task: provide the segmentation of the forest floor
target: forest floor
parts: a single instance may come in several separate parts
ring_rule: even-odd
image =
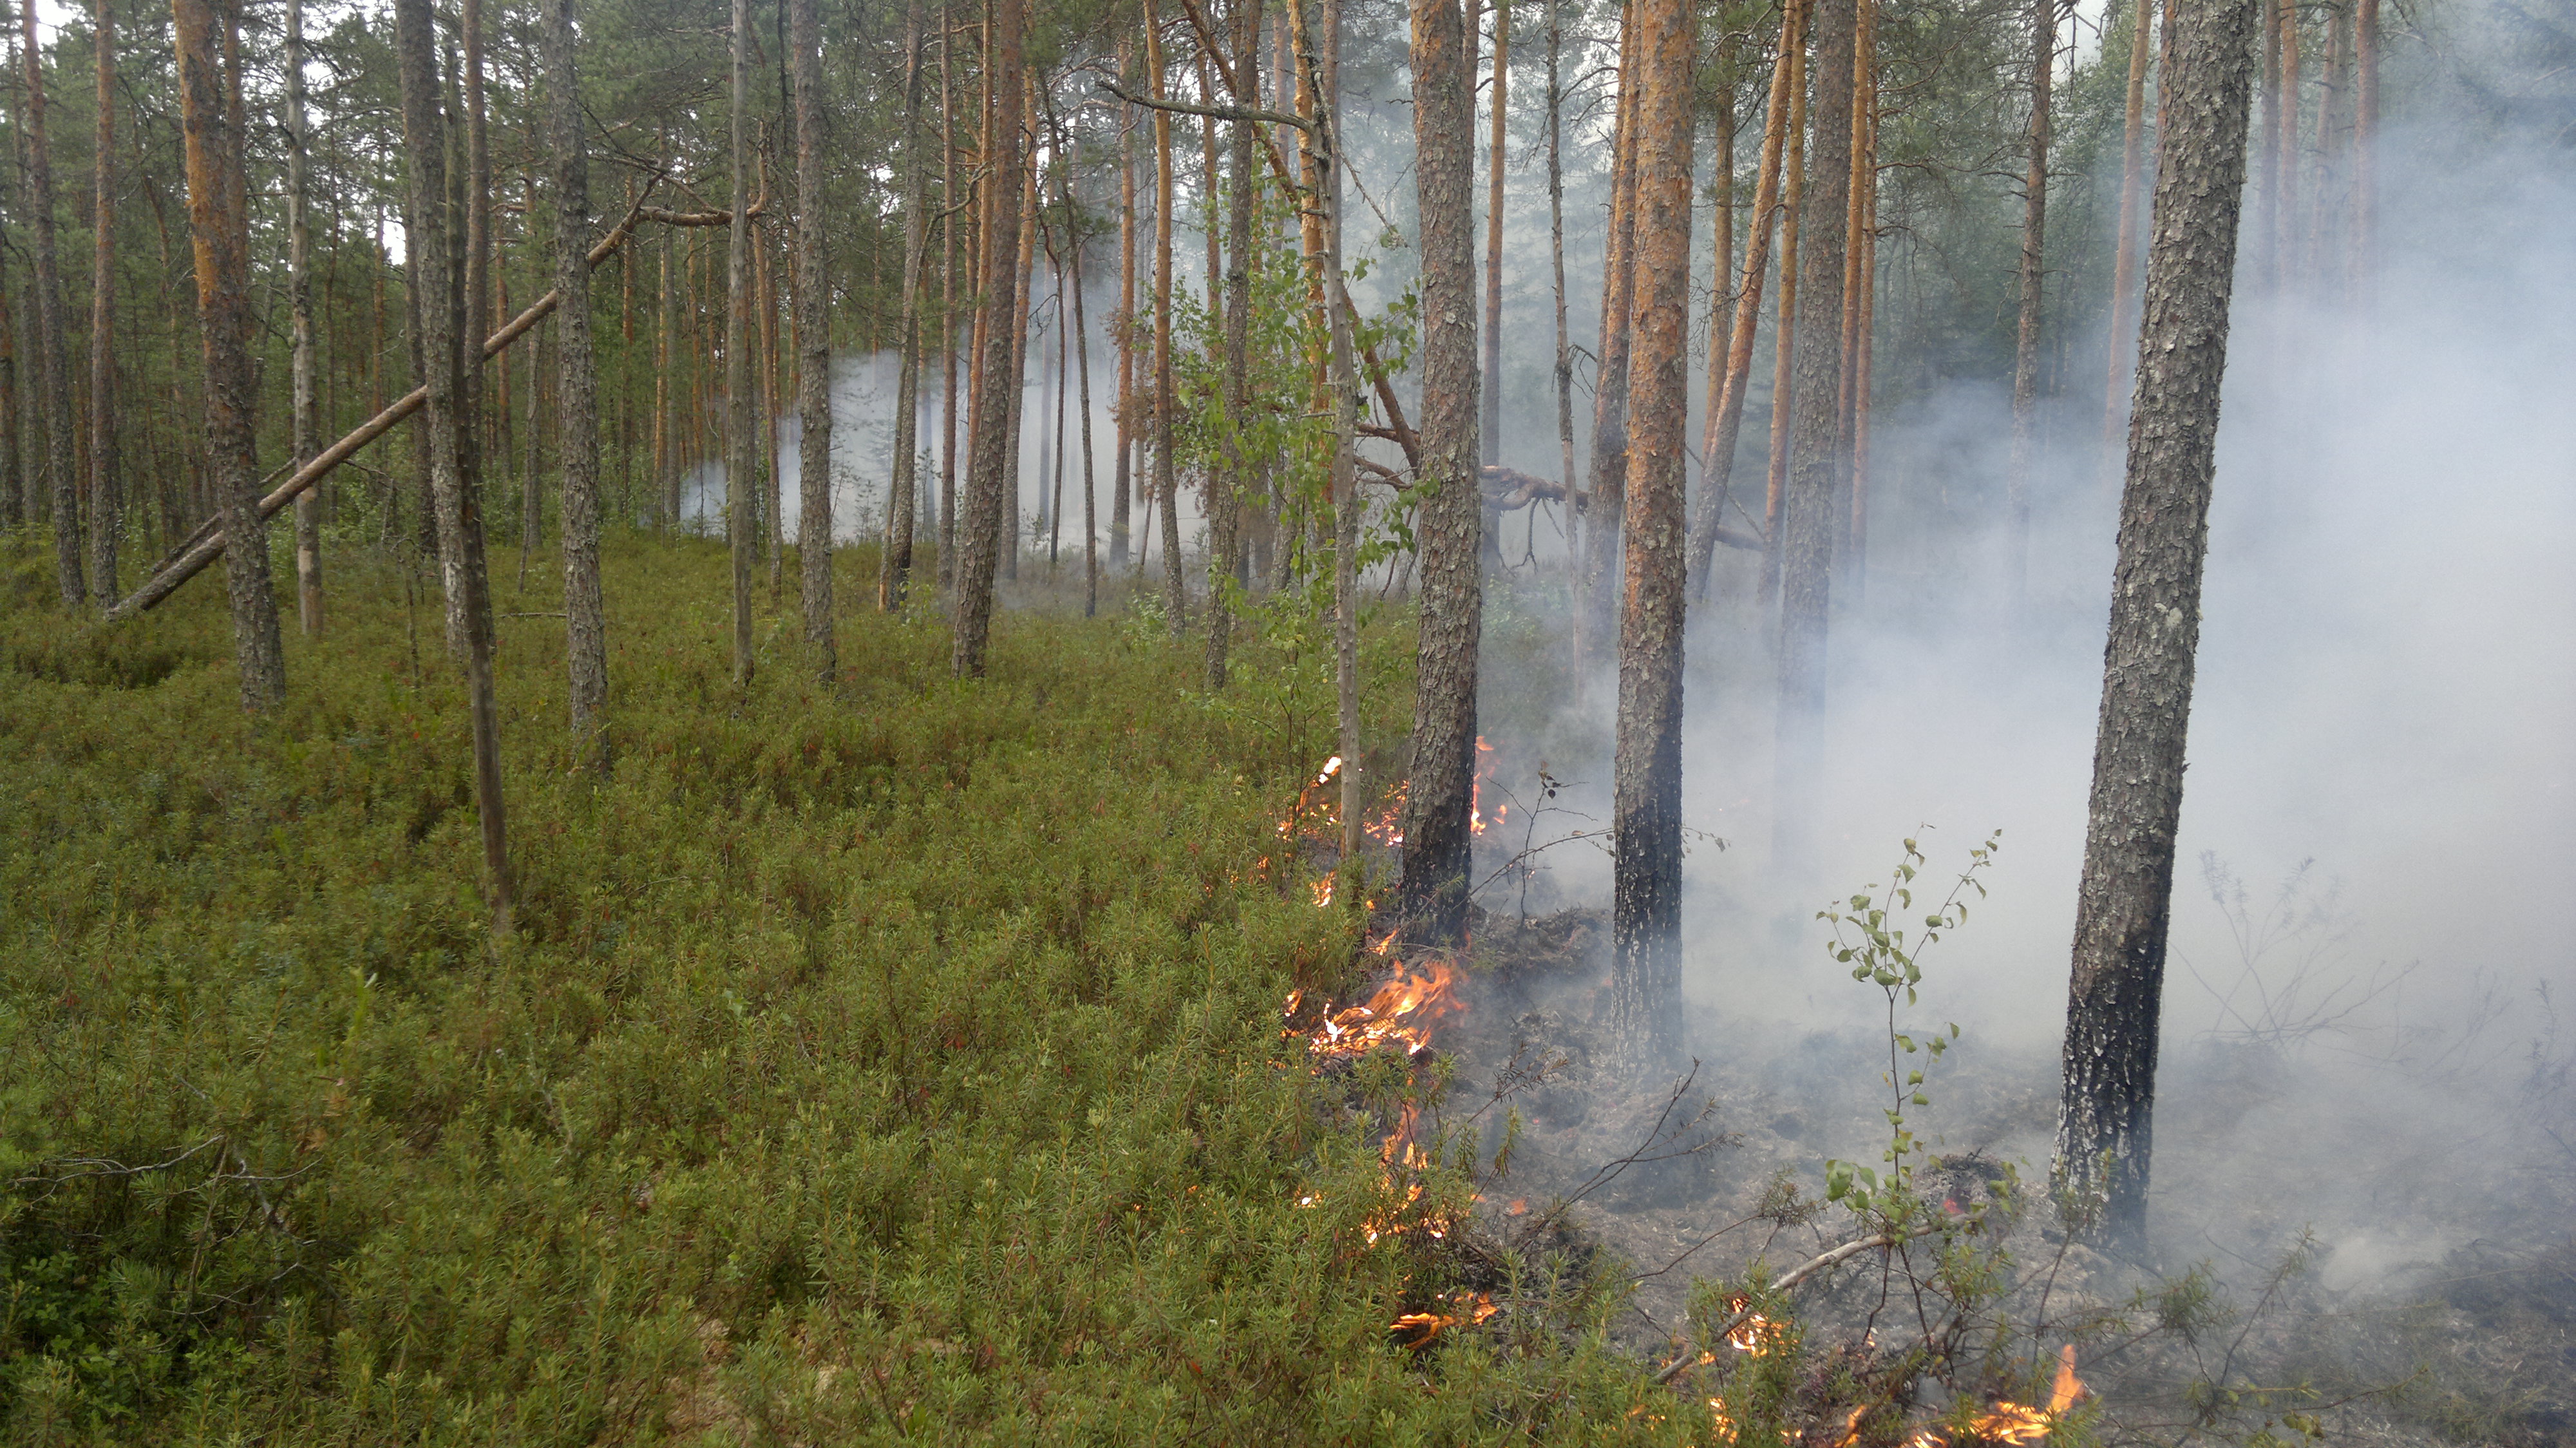
[[[1237,643],[1236,681],[1220,696],[1147,608],[1089,620],[1033,575],[996,628],[991,678],[949,678],[936,615],[875,614],[870,549],[839,554],[841,673],[806,674],[792,602],[765,604],[754,682],[731,684],[722,549],[707,543],[614,540],[608,558],[614,767],[570,767],[556,579],[495,570],[517,934],[495,943],[482,900],[461,685],[443,659],[433,580],[355,553],[336,567],[327,632],[303,639],[288,613],[290,699],[271,719],[238,710],[222,591],[203,583],[142,623],[114,630],[67,622],[52,604],[49,558],[0,541],[0,1441],[74,1443],[2568,1441],[2554,1363],[2575,1370],[2576,1258],[2563,1241],[2484,1240],[2450,1288],[2388,1299],[2379,1317],[2288,1285],[2233,1306],[2221,1283],[2185,1271],[2168,1280],[2068,1249],[1997,1162],[1945,1157],[1923,1181],[1943,1220],[1898,1252],[1819,1276],[1795,1305],[1719,1348],[1746,1283],[1884,1224],[1826,1204],[1815,1181],[1820,1124],[1875,1118],[1844,1089],[1748,1051],[1682,1090],[1625,1085],[1588,994],[1604,966],[1598,917],[1559,909],[1522,925],[1496,913],[1430,1049],[1326,1061],[1308,1048],[1318,1002],[1348,1003],[1393,969],[1359,908],[1317,906],[1312,852],[1282,847],[1281,816],[1331,745],[1331,690],[1315,629],[1266,614]],[[1390,607],[1367,632],[1368,734],[1396,741],[1409,715],[1409,633]],[[2054,1361],[2040,1344],[2079,1337],[2096,1396],[2015,1426],[1998,1401],[2041,1404]],[[2044,1128],[2048,1101],[2029,1081],[1978,1087],[1994,1119]],[[2449,1395],[2327,1401],[2425,1372]],[[1691,1343],[1711,1358],[1672,1390],[1652,1375]],[[2134,1369],[2090,1365],[2114,1334],[2135,1328]],[[1528,628],[1488,629],[1492,648],[1531,648]]]

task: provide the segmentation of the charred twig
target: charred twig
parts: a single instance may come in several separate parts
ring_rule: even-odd
[[[1939,1229],[1937,1222],[1902,1233],[1882,1233],[1842,1244],[1785,1273],[1771,1284],[1773,1294],[1789,1291],[1810,1277],[1865,1251],[1892,1247]],[[1668,1385],[1689,1368],[1708,1361],[1706,1354],[1686,1354],[1657,1373],[1655,1382]],[[1749,1304],[1712,1333],[1712,1337],[1723,1340],[1748,1323],[1759,1311],[1755,1305]]]
[[[47,1197],[65,1183],[83,1179],[138,1176],[170,1169],[223,1140],[220,1134],[158,1162],[132,1166],[106,1158],[67,1158],[38,1164],[43,1168],[76,1168],[72,1170],[50,1170],[13,1179],[12,1186],[43,1187]]]

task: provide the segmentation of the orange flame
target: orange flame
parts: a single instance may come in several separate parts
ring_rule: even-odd
[[[1426,962],[1426,973],[1416,974],[1402,968],[1365,1003],[1334,1012],[1330,1008],[1309,1037],[1310,1050],[1320,1058],[1359,1057],[1387,1042],[1401,1045],[1410,1056],[1428,1048],[1428,1028],[1434,1021],[1464,1008],[1456,992],[1461,976],[1447,961]]]
[[[1442,1331],[1448,1328],[1481,1324],[1501,1310],[1490,1299],[1490,1295],[1480,1292],[1471,1294],[1461,1291],[1453,1299],[1458,1310],[1453,1313],[1416,1312],[1401,1314],[1390,1326],[1390,1330],[1405,1338],[1405,1345],[1416,1348],[1426,1345]]]
[[[1964,1437],[1970,1442],[2028,1448],[2043,1442],[2087,1389],[2075,1372],[2075,1347],[2067,1343],[2062,1349],[2048,1405],[2044,1408],[2002,1400],[1971,1420]],[[1948,1431],[1939,1427],[1920,1429],[1907,1439],[1905,1448],[1955,1448]],[[1721,1441],[1734,1439],[1738,1426],[1728,1414],[1723,1398],[1707,1399]],[[1859,1424],[1871,1405],[1865,1403],[1851,1410],[1835,1448],[1850,1448],[1860,1440]],[[1736,1347],[1759,1354],[1763,1350],[1729,1335]]]

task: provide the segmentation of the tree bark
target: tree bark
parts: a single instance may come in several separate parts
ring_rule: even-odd
[[[1156,180],[1155,202],[1152,384],[1154,392],[1152,455],[1153,504],[1160,509],[1165,612],[1172,637],[1179,638],[1186,626],[1187,598],[1182,560],[1173,451],[1176,427],[1172,347],[1173,221],[1176,182],[1170,112],[1157,109],[1153,115]],[[1166,72],[1155,0],[1146,0],[1146,62],[1150,98],[1164,100]]]
[[[1486,207],[1486,251],[1479,463],[1499,464],[1502,429],[1501,347],[1502,265],[1507,126],[1508,68],[1512,0],[1494,0],[1494,44],[1490,106],[1490,137]]]
[[[985,670],[993,605],[996,552],[1011,471],[1005,452],[1009,431],[1009,408],[994,390],[1011,385],[1017,349],[1008,324],[1017,313],[1020,208],[1015,204],[1022,188],[1023,0],[991,0],[991,41],[986,63],[993,145],[986,158],[986,186],[992,199],[982,244],[982,290],[979,364],[987,382],[980,406],[973,409],[972,450],[965,502],[952,665],[956,676],[981,678]]]
[[[1131,532],[1132,481],[1131,466],[1134,444],[1134,333],[1136,294],[1136,170],[1133,136],[1135,120],[1132,108],[1120,116],[1119,165],[1119,226],[1120,296],[1113,324],[1117,350],[1115,425],[1117,452],[1114,460],[1109,531],[1109,563],[1113,568],[1128,562]],[[1130,49],[1122,39],[1117,60],[1121,79],[1130,80]]]
[[[903,608],[914,548],[922,276],[927,236],[925,165],[919,124],[924,15],[922,0],[912,0],[908,10],[905,74],[904,148],[906,169],[905,246],[895,440],[889,489],[888,532],[880,569],[879,608],[887,612]],[[798,25],[813,24],[816,52],[808,78],[807,39],[796,39],[799,193],[807,206],[821,207],[821,164],[808,128],[818,137],[821,123],[819,23],[811,18],[812,0],[799,0]],[[830,652],[829,571],[807,561],[808,633],[827,658]],[[812,250],[811,277],[800,274],[800,328],[806,327],[803,298],[822,286],[822,225],[818,209],[810,234],[800,225],[800,246]],[[820,424],[829,432],[828,390],[806,388],[800,398],[807,436]],[[800,329],[800,349],[807,367],[828,366],[828,340],[821,335],[821,314],[814,314],[811,337]],[[820,515],[807,494],[806,515],[828,532],[828,493]],[[819,581],[821,603],[812,601]],[[800,267],[809,266],[800,250]],[[810,522],[806,537],[816,536]]]
[[[2144,94],[2150,54],[2150,31],[2154,0],[2133,0],[2122,152],[2122,176],[2108,330],[2109,377],[2106,384],[2103,448],[2107,459],[2125,414],[2123,383],[2131,300],[2136,285],[2137,243],[2144,121]],[[2276,54],[2266,64],[2277,64]]]
[[[2097,1240],[2133,1249],[2144,1243],[2159,1012],[2201,599],[2200,593],[2244,178],[2259,0],[2179,0],[2175,7],[2126,471],[2071,978],[2055,1171],[2061,1204]]]
[[[1628,419],[1629,310],[1633,286],[1633,190],[1637,89],[1629,58],[1636,55],[1634,4],[1624,8],[1618,93],[1611,159],[1611,197],[1604,267],[1602,329],[1594,392],[1594,440],[1589,464],[1587,552],[1575,594],[1575,636],[1579,675],[1595,666],[1607,610],[1612,551],[1620,544]]]
[[[65,310],[57,262],[53,187],[42,54],[33,0],[22,7],[26,90],[25,138],[36,293],[35,315],[40,364],[40,403],[47,439],[44,467],[52,508],[58,584],[64,608],[77,609],[85,598],[80,487],[75,467]]]
[[[2026,133],[2028,147],[2018,281],[2019,300],[2007,488],[2007,550],[2005,577],[2008,610],[2017,618],[2026,610],[2030,509],[2030,479],[2035,445],[2036,409],[2045,261],[2045,228],[2053,78],[2056,48],[2056,0],[2032,0],[2031,104]]]
[[[449,346],[460,366],[456,431],[457,464],[466,496],[477,500],[476,555],[471,571],[484,572],[479,502],[484,495],[484,358],[465,343],[492,316],[490,276],[492,253],[489,158],[482,0],[462,0],[459,11],[462,34],[462,126],[466,144],[461,209],[464,221],[461,313],[453,321]],[[469,597],[452,592],[448,596],[448,644],[461,660],[472,651]],[[488,593],[488,583],[476,585]]]
[[[2275,265],[2274,286],[2286,291],[2296,274],[2300,141],[2302,131],[2299,16],[2294,0],[2273,0],[2271,22],[2278,50],[2274,107],[2279,121],[2271,131],[2270,245]],[[2180,79],[2168,69],[2165,85],[2160,89],[2159,134],[2160,151],[2171,104],[2173,82]],[[2169,59],[2178,38],[2168,31],[2167,46]],[[2167,0],[2169,24],[2178,0]]]
[[[797,164],[795,333],[800,424],[800,579],[806,634],[818,679],[828,684],[837,673],[832,566],[834,512],[832,499],[828,236],[822,155],[823,113],[820,28],[816,0],[791,0],[790,43]],[[892,486],[896,516],[880,603],[889,610],[902,608],[912,563],[916,478],[920,308],[926,227],[919,113],[923,4],[912,0],[908,21],[905,140],[909,182],[896,453]]]
[[[1788,0],[1767,103],[1764,137],[1746,246],[1723,363],[1724,385],[1711,412],[1704,461],[1707,476],[1693,508],[1690,564],[1694,597],[1706,597],[1749,386],[1771,236],[1782,209],[1780,198],[1785,152],[1790,136],[1791,92],[1803,43],[1804,0]],[[1766,505],[1766,559],[1774,554],[1774,540],[1768,532],[1776,523],[1776,498]],[[1784,260],[1783,296],[1794,283]]]
[[[1793,402],[1793,370],[1796,356],[1801,224],[1806,191],[1805,146],[1808,70],[1806,32],[1812,23],[1814,0],[1791,0],[1800,10],[1800,42],[1790,55],[1788,131],[1783,167],[1786,197],[1782,214],[1771,406],[1768,422],[1763,568],[1760,586],[1764,629],[1777,653],[1781,579]]]
[[[1250,421],[1249,334],[1251,315],[1252,217],[1255,195],[1255,122],[1239,118],[1233,121],[1224,257],[1228,263],[1223,323],[1224,359],[1223,387],[1228,429],[1224,477],[1210,488],[1209,633],[1205,680],[1212,691],[1225,687],[1232,615],[1225,593],[1236,567],[1241,514],[1253,485],[1252,463],[1241,442]],[[1237,0],[1232,18],[1236,31],[1235,89],[1257,99],[1261,0]]]
[[[508,866],[498,759],[498,726],[491,665],[491,620],[483,558],[483,527],[470,476],[461,465],[462,433],[468,416],[459,405],[464,372],[459,343],[462,303],[449,241],[451,199],[446,171],[448,123],[441,114],[430,0],[396,0],[396,42],[410,197],[407,267],[422,341],[432,488],[439,517],[440,557],[446,590],[464,621],[464,660],[472,719],[476,793],[495,932],[505,936],[510,932],[513,892]],[[228,522],[227,533],[235,539],[257,536]],[[231,549],[228,557],[260,556],[259,549]],[[206,6],[209,0],[175,0],[180,7]]]
[[[1563,91],[1561,82],[1562,20],[1560,0],[1547,0],[1548,42],[1546,108],[1548,181],[1555,338],[1553,370],[1562,485],[1570,491],[1575,487],[1575,439],[1572,402],[1572,352],[1567,315],[1567,295],[1564,260],[1562,152],[1562,119]],[[1580,579],[1582,566],[1581,535],[1578,509],[1570,505],[1566,509],[1569,576]]]
[[[1074,330],[1081,445],[1084,519],[1085,618],[1097,616],[1099,565],[1090,390],[1088,365],[1089,345],[1083,286],[1083,244],[1079,215],[1073,204],[1070,176],[1075,158],[1069,154],[1067,166],[1059,174],[1061,196],[1069,230],[1068,248],[1074,311]]]
[[[1790,468],[1782,527],[1782,582],[1775,759],[1775,849],[1792,858],[1802,849],[1811,784],[1819,757],[1838,476],[1845,466],[1840,434],[1842,300],[1851,145],[1850,112],[1854,83],[1854,0],[1815,0],[1815,130],[1802,226]]]
[[[118,416],[114,351],[114,224],[116,183],[114,101],[116,78],[113,0],[95,0],[96,127],[94,148],[93,283],[91,303],[89,484],[91,563],[89,580],[95,602],[102,612],[118,601],[119,543],[124,522],[118,461]],[[304,390],[309,396],[309,297],[302,312]],[[290,226],[290,250],[300,256],[300,212]],[[290,170],[299,169],[291,152]],[[300,76],[289,83],[300,88]],[[291,260],[291,272],[301,264]]]
[[[174,0],[174,31],[205,376],[205,414],[209,474],[227,530],[237,539],[262,540],[254,490],[254,386],[249,349],[248,245],[246,215],[231,155],[246,143],[228,108],[222,65],[231,18],[217,10],[216,0]],[[265,546],[233,549],[226,564],[242,702],[248,711],[263,712],[283,701],[285,682],[282,643]],[[52,359],[48,387],[59,379],[58,359]],[[68,477],[66,459],[55,477]]]
[[[957,331],[955,302],[956,226],[965,209],[957,198],[956,155],[953,139],[953,27],[943,4],[941,41],[942,261],[941,275],[942,439],[937,519],[936,583],[943,593],[954,585],[956,552],[955,525],[958,402]]]
[[[589,304],[591,273],[587,151],[578,82],[577,0],[544,0],[542,37],[555,168],[555,291],[562,300],[557,307],[563,580],[566,620],[569,721],[574,760],[604,772],[611,759],[606,728],[607,665],[600,558],[601,513],[598,483],[597,379]]]
[[[1681,797],[1687,392],[1693,158],[1692,79],[1695,7],[1684,0],[1639,0],[1636,35],[1639,81],[1633,227],[1637,277],[1630,316],[1630,416],[1615,760],[1612,994],[1614,1036],[1650,1069],[1682,1055],[1680,1000]]]
[[[732,568],[733,612],[733,676],[737,688],[748,688],[755,667],[752,577],[757,545],[757,484],[751,401],[752,299],[749,204],[751,199],[750,92],[751,0],[733,0],[731,48],[731,171],[733,198],[728,247],[725,349],[726,471],[727,531]]]
[[[1036,277],[1036,236],[1037,170],[1026,120],[1037,113],[1035,71],[1024,66],[1022,73],[1022,133],[1012,142],[1023,156],[1016,202],[1018,209],[1018,246],[1015,258],[1015,305],[1010,314],[1011,362],[1000,384],[1000,401],[1007,411],[1008,429],[1003,454],[1005,466],[1001,509],[996,516],[995,546],[1002,577],[1016,583],[1021,552],[1021,456],[1028,387],[1029,336]]]
[[[1471,862],[1480,608],[1479,557],[1483,514],[1477,482],[1478,359],[1475,342],[1475,247],[1473,231],[1474,81],[1461,0],[1412,0],[1410,37],[1421,265],[1421,462],[1415,484],[1425,495],[1416,518],[1421,573],[1415,714],[1402,829],[1405,845],[1400,892],[1410,937],[1433,943],[1459,945],[1465,937]]]

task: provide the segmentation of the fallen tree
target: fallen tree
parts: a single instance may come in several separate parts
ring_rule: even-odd
[[[297,470],[258,502],[258,517],[263,523],[365,447],[423,409],[428,395],[425,384],[407,393]],[[104,615],[108,622],[122,621],[158,605],[223,554],[228,541],[214,519],[207,520],[185,543],[155,566],[149,578]],[[731,211],[678,212],[638,202],[623,220],[591,249],[588,260],[595,269],[624,244],[644,221],[684,227],[727,225],[731,220]],[[560,293],[551,289],[483,343],[482,358],[488,361],[533,329],[560,304]],[[759,215],[766,200],[756,201],[747,214]]]

